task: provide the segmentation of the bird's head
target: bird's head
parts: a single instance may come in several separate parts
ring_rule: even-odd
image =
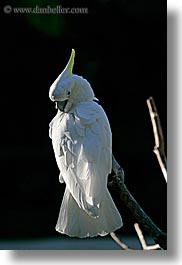
[[[57,78],[51,86],[49,92],[49,96],[52,101],[56,102],[58,108],[62,111],[67,112],[74,106],[80,102],[85,101],[96,99],[95,97],[94,99],[94,94],[92,89],[88,81],[82,77],[74,74],[72,72],[74,63],[75,51],[76,50],[72,49],[71,55],[69,60],[65,68],[62,72]]]

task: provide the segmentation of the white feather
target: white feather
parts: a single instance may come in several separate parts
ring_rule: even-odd
[[[84,85],[89,85],[82,78],[72,74],[71,78],[75,77],[75,87],[73,87],[71,100],[72,104],[71,108],[65,112],[58,110],[57,114],[50,124],[50,136],[52,139],[53,147],[57,164],[60,170],[60,174],[59,178],[61,183],[65,182],[66,188],[56,228],[57,231],[73,236],[81,237],[101,235],[105,235],[117,229],[122,226],[122,219],[108,191],[107,186],[108,175],[111,171],[112,165],[112,136],[108,119],[104,111],[100,105],[93,101],[94,95],[92,89],[89,94],[90,84],[86,91]],[[60,92],[65,95],[64,91],[68,87],[64,87],[66,82],[62,84],[58,82],[61,87],[65,89]],[[73,81],[68,80],[67,83],[68,84]],[[59,98],[58,94],[55,95]]]

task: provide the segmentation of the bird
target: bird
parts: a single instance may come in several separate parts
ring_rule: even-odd
[[[108,177],[112,170],[112,134],[108,118],[104,110],[98,101],[89,82],[81,76],[72,73],[73,69],[75,54],[75,50],[72,49],[70,58],[65,68],[49,88],[49,97],[56,105],[57,113],[49,125],[49,136],[52,140],[52,145],[57,165],[59,169],[59,183],[65,183],[65,189],[55,229],[59,233],[72,237],[84,238],[88,237],[105,236],[114,231],[120,229],[123,225],[123,221],[121,215],[116,206],[107,187]]]

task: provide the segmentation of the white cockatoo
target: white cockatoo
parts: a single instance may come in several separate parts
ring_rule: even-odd
[[[121,216],[116,207],[107,188],[108,175],[112,169],[112,137],[109,122],[103,108],[95,101],[94,93],[88,81],[82,77],[72,73],[75,53],[73,48],[71,56],[66,67],[50,87],[49,96],[52,101],[56,102],[58,110],[56,115],[51,122],[49,134],[51,138],[57,164],[60,170],[59,181],[66,184],[65,191],[56,227],[56,230],[61,233],[66,234],[72,237],[81,237],[79,238],[98,236],[104,236],[118,229],[123,225]]]

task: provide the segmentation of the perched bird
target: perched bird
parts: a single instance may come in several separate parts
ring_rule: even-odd
[[[82,77],[71,73],[72,71],[74,62],[75,52],[73,48],[71,56],[66,67],[50,87],[49,94],[50,99],[56,103],[58,110],[57,114],[50,123],[49,131],[49,135],[52,140],[53,149],[55,154],[55,158],[60,171],[59,181],[66,184],[65,191],[58,219],[56,226],[56,230],[61,233],[66,234],[72,237],[81,237],[79,238],[98,236],[104,236],[118,229],[123,225],[121,216],[115,205],[107,188],[108,175],[112,169],[112,135],[108,119],[103,109],[95,100],[94,93],[88,81]]]

